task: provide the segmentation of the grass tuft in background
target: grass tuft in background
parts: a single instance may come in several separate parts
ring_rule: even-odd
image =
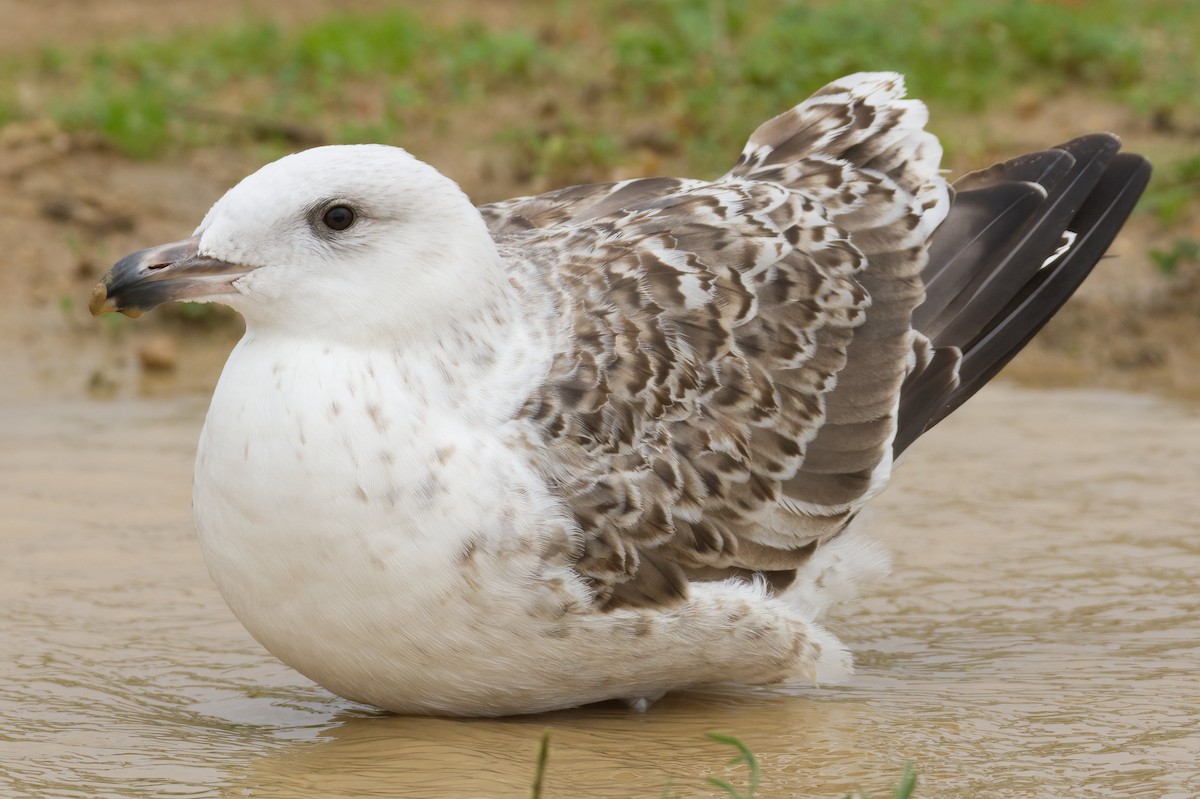
[[[373,15],[341,15],[286,30],[273,23],[246,23],[227,29],[102,46],[87,54],[47,48],[35,62],[6,63],[0,73],[41,83],[43,101],[24,108],[10,96],[0,106],[0,119],[47,112],[71,128],[99,130],[124,153],[149,157],[169,146],[195,144],[212,134],[182,123],[179,108],[244,109],[297,121],[337,119],[329,137],[341,141],[367,130],[394,141],[415,119],[463,114],[498,95],[537,98],[547,92],[574,99],[580,108],[610,106],[631,113],[652,113],[698,161],[743,136],[746,123],[781,111],[833,77],[864,69],[894,69],[908,74],[913,94],[954,110],[978,111],[1033,83],[1047,94],[1068,86],[1104,94],[1166,124],[1200,110],[1193,79],[1200,73],[1200,52],[1192,46],[1190,30],[1199,10],[1197,0],[1091,0],[1087,4],[1027,0],[949,4],[936,0],[845,0],[841,2],[621,0],[582,7],[563,2],[533,21],[495,30],[474,22],[439,27],[403,10]],[[603,146],[585,156],[605,158]]]
[[[896,70],[907,74],[911,94],[929,102],[936,118],[977,113],[1033,95],[1048,103],[1065,91],[1123,104],[1158,130],[1200,130],[1200,53],[1191,40],[1200,0],[1090,0],[1086,3],[1014,0],[990,3],[946,3],[941,0],[816,0],[707,0],[613,0],[584,7],[562,1],[520,14],[507,27],[489,28],[476,21],[441,26],[399,9],[372,15],[346,14],[288,27],[268,22],[245,22],[228,28],[116,43],[81,52],[46,47],[36,59],[0,61],[0,122],[49,116],[68,131],[96,133],[124,155],[149,159],[172,149],[265,140],[275,148],[268,156],[299,146],[346,141],[410,142],[453,135],[468,149],[486,148],[515,167],[508,182],[549,185],[605,179],[615,172],[655,173],[683,167],[691,174],[720,174],[754,124],[786,109],[834,77],[861,70]],[[1191,209],[1200,191],[1194,159],[1164,164],[1151,190],[1148,206],[1168,225]]]

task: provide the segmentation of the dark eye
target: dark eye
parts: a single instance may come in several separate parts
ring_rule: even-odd
[[[352,225],[355,220],[356,216],[352,209],[343,205],[338,205],[330,208],[326,211],[323,217],[324,224],[331,229],[337,231],[341,231],[346,229]]]

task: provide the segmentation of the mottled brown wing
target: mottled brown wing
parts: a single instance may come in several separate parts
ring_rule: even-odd
[[[709,185],[707,181],[662,177],[607,183],[572,186],[535,196],[521,197],[480,206],[479,210],[495,239],[500,243],[521,239],[529,232],[552,227],[561,228],[600,218],[619,216],[630,209],[645,209],[685,191]]]
[[[889,472],[899,390],[912,360],[911,313],[921,300],[926,241],[946,213],[948,190],[937,171],[941,148],[924,130],[924,106],[904,99],[899,76],[874,74],[845,78],[756,130],[733,171],[713,183],[658,179],[577,188],[482,208],[518,279],[552,295],[563,320],[560,346],[545,383],[533,391],[523,411],[545,438],[538,465],[568,503],[584,533],[585,551],[577,566],[606,604],[667,604],[686,595],[688,581],[763,570],[781,582],[881,487]]]

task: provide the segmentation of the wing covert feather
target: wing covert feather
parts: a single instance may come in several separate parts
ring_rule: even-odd
[[[1116,137],[1098,133],[963,176],[952,190],[939,175],[940,145],[925,129],[926,107],[904,97],[902,80],[893,74],[860,74],[841,79],[756,129],[731,171],[714,182],[657,178],[575,187],[480,208],[516,279],[549,303],[557,353],[541,385],[534,387],[521,413],[536,433],[535,462],[581,528],[583,547],[574,567],[592,583],[600,606],[669,605],[686,597],[689,581],[763,575],[775,590],[783,590],[818,545],[839,533],[890,477],[893,458],[976,391],[1027,343],[1099,260],[1145,186],[1150,166],[1139,156],[1120,154]]]
[[[904,99],[899,76],[880,74],[846,78],[756,130],[731,173],[713,182],[657,178],[574,188],[481,208],[515,272],[549,296],[562,320],[559,348],[544,382],[533,390],[521,414],[539,429],[545,445],[535,457],[583,529],[585,552],[575,567],[591,581],[602,605],[669,604],[686,595],[687,580],[769,571],[781,583],[877,489],[879,463],[889,462],[898,394],[912,355],[908,320],[923,296],[920,279],[927,239],[945,214],[949,193],[937,171],[940,149],[924,128],[924,105]]]

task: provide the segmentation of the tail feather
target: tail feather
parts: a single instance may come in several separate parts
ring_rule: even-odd
[[[1069,171],[1057,181],[1043,186],[1047,192],[1046,201],[1037,207],[1018,233],[1001,249],[988,254],[983,262],[957,261],[952,268],[942,269],[942,283],[950,287],[951,300],[943,305],[922,304],[914,315],[914,326],[929,336],[936,346],[950,345],[963,347],[979,334],[988,320],[1005,305],[1037,271],[1061,242],[1064,231],[1095,186],[1120,145],[1116,137],[1106,134],[1092,134],[1058,147],[1073,157],[1075,162]]]
[[[1057,185],[1076,163],[1074,157],[1064,149],[1052,148],[1047,150],[1025,154],[987,168],[970,172],[954,182],[957,191],[970,191],[1013,182],[1028,182],[1050,187]]]
[[[951,413],[984,385],[1018,353],[1064,304],[1096,265],[1114,240],[1123,222],[1132,211],[1149,180],[1151,169],[1147,159],[1134,154],[1119,154],[1110,163],[1098,185],[1073,219],[1069,228],[1076,233],[1076,239],[1063,257],[1039,271],[964,352],[960,372],[960,383],[937,414],[930,419],[930,427]]]
[[[945,314],[949,305],[963,289],[961,282],[970,276],[962,274],[964,269],[984,261],[1012,240],[1047,197],[1047,191],[1036,182],[1011,182],[964,191],[957,190],[953,202],[953,212],[935,236],[930,246],[928,263],[922,275],[926,293],[925,300],[914,314],[914,324],[919,329],[932,331],[934,321]]]
[[[957,194],[947,220],[930,245],[930,260],[923,274],[927,298],[912,316],[915,335],[932,354],[915,364],[902,387],[899,428],[892,447],[896,457],[921,435],[972,396],[1026,345],[1073,293],[1108,248],[1147,184],[1151,167],[1142,156],[1117,153],[1121,142],[1111,134],[1093,134],[965,176],[954,184]],[[1062,256],[1051,260],[1068,232],[1076,236]]]

